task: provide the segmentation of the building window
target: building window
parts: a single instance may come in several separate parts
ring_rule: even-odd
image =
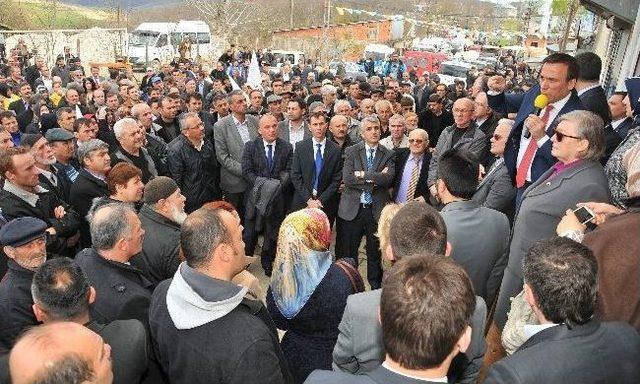
[[[377,25],[373,25],[375,26],[369,26],[367,36],[368,40],[372,41],[376,41],[378,40],[379,30]]]

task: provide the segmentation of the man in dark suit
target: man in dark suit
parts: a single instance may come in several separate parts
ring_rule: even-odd
[[[428,74],[424,74],[418,77],[416,87],[414,88],[413,95],[415,102],[416,106],[415,113],[419,114],[426,109],[430,94],[433,92],[429,84]]]
[[[24,82],[19,85],[19,89],[20,99],[14,101],[9,104],[9,110],[14,111],[17,119],[20,131],[25,132],[27,126],[32,122],[34,115],[31,104],[32,88],[27,82]]]
[[[572,56],[562,53],[555,53],[546,57],[542,63],[539,83],[523,94],[512,94],[506,95],[504,91],[506,86],[505,78],[499,75],[489,78],[488,82],[489,92],[487,93],[489,105],[492,109],[504,115],[517,112],[514,125],[508,138],[504,154],[505,163],[514,184],[517,188],[517,202],[521,199],[522,193],[557,161],[551,154],[551,138],[555,120],[560,116],[573,110],[584,109],[574,89],[579,72],[578,64]],[[535,110],[534,101],[538,94],[543,94],[547,96],[549,104],[539,112]]]
[[[504,270],[507,263],[508,250],[510,235],[510,228],[508,219],[503,213],[481,206],[471,199],[477,187],[478,164],[470,160],[454,149],[442,155],[438,168],[438,178],[436,185],[439,199],[445,206],[440,210],[447,227],[447,237],[452,247],[451,257],[466,270],[473,283],[476,294],[484,299],[488,306],[491,307],[500,287]]]
[[[376,116],[368,116],[362,120],[360,130],[363,141],[346,149],[343,171],[344,190],[341,195],[338,213],[340,219],[345,221],[341,227],[343,232],[337,235],[338,239],[344,243],[344,256],[357,259],[362,236],[366,235],[367,273],[367,278],[372,289],[380,288],[382,278],[381,261],[381,256],[378,239],[375,235],[380,214],[383,208],[390,200],[389,188],[393,185],[395,173],[395,152],[379,144],[381,134],[380,121]]]
[[[458,354],[463,353],[469,348],[472,332],[468,322],[474,312],[475,298],[471,282],[462,268],[449,259],[437,257],[424,251],[417,255],[405,258],[396,263],[387,276],[382,293],[380,308],[380,322],[382,326],[382,335],[386,351],[386,357],[383,365],[363,375],[352,375],[341,372],[314,371],[305,382],[309,384],[322,383],[375,383],[379,384],[392,383],[418,383],[431,384],[448,382],[447,373],[452,361]]]
[[[421,128],[416,128],[409,133],[409,148],[403,148],[396,150],[395,172],[393,194],[393,200],[397,203],[404,203],[413,199],[420,198],[425,201],[429,202],[429,191],[427,182],[429,167],[429,163],[431,156],[428,150],[429,144],[429,140],[427,132]]]
[[[290,197],[283,194],[290,182],[290,176],[291,162],[293,149],[289,143],[277,137],[278,131],[278,122],[276,118],[268,114],[260,118],[258,130],[259,137],[245,144],[242,159],[242,171],[247,184],[247,197],[245,201],[245,218],[243,235],[245,244],[245,254],[250,256],[254,254],[260,228],[264,228],[264,239],[261,254],[262,266],[267,276],[271,275],[273,261],[275,257],[276,245],[280,225],[286,213],[285,206]]]
[[[295,152],[295,147],[297,143],[303,140],[311,138],[311,132],[308,128],[308,125],[305,120],[304,117],[306,106],[303,100],[299,98],[294,98],[287,103],[287,118],[278,124],[278,137],[286,142],[291,143]]]
[[[575,56],[579,69],[579,73],[576,85],[576,90],[584,109],[595,113],[602,118],[605,125],[611,123],[611,116],[609,108],[607,104],[607,99],[605,91],[599,82],[602,66],[602,62],[599,56],[592,52],[584,52]]]
[[[479,205],[499,211],[505,214],[511,222],[514,216],[516,191],[514,187],[505,165],[503,155],[507,138],[514,122],[508,119],[501,119],[494,131],[490,141],[491,145],[490,152],[496,159],[491,166],[485,172],[482,179],[479,183],[476,191],[473,196],[472,200],[477,202]]]
[[[338,145],[327,139],[326,134],[328,125],[326,116],[322,112],[310,115],[309,122],[312,138],[301,141],[296,145],[297,149],[294,153],[291,170],[291,179],[294,189],[290,211],[306,208],[321,208],[327,215],[331,224],[336,217],[338,208],[338,190],[342,177],[342,162],[341,151]]]
[[[384,361],[385,355],[381,325],[379,321],[378,310],[380,304],[381,288],[356,294],[349,296],[339,328],[339,334],[333,352],[333,369],[356,374],[373,371]],[[383,251],[384,257],[393,263],[407,256],[426,252],[443,257],[449,257],[451,248],[447,241],[447,228],[439,212],[424,202],[413,201],[406,204],[399,210],[390,223],[388,245]],[[469,321],[472,330],[471,341],[468,349],[462,354],[455,357],[447,373],[448,382],[458,384],[471,384],[476,383],[486,350],[484,335],[487,315],[487,308],[483,298],[476,296],[474,312]]]
[[[486,384],[503,383],[515,384],[522,383],[579,383],[590,384],[610,382],[621,383],[637,383],[640,376],[640,336],[629,324],[600,322],[594,316],[597,299],[598,264],[593,254],[587,247],[567,238],[556,237],[538,242],[529,251],[523,260],[524,288],[524,298],[532,308],[536,318],[536,325],[525,325],[525,332],[530,337],[513,355],[493,364],[485,381]]]
[[[605,165],[612,153],[627,135],[629,130],[633,124],[633,119],[627,116],[626,111],[626,107],[623,101],[627,95],[627,92],[623,91],[616,91],[608,100],[608,105],[611,115],[611,123],[607,124],[604,129],[606,146],[604,155],[601,161],[602,164]]]
[[[89,307],[96,301],[96,290],[91,286],[81,268],[73,263],[71,259],[65,258],[57,258],[46,261],[33,276],[32,293],[34,302],[33,311],[37,320],[45,324],[60,321],[74,322],[83,325],[103,337],[105,343],[109,344],[112,350],[114,383],[140,383],[148,368],[150,356],[147,350],[147,336],[143,324],[137,320],[116,320],[106,324],[102,324],[92,319],[89,313]]]

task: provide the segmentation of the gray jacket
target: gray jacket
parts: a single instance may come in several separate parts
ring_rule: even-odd
[[[382,331],[378,316],[378,311],[382,290],[378,289],[351,295],[348,298],[342,320],[339,326],[339,335],[333,353],[333,369],[356,374],[361,374],[375,370],[383,362],[385,354],[382,339]],[[476,305],[471,324],[472,330],[472,338],[470,346],[465,354],[455,359],[449,371],[449,378],[455,377],[455,383],[475,383],[482,363],[486,348],[484,336],[485,330],[487,310],[484,300],[480,297],[476,297]]]
[[[429,165],[429,169],[428,186],[433,185],[437,179],[437,173],[439,158],[446,151],[452,149],[459,149],[472,160],[479,163],[484,157],[486,152],[487,142],[485,134],[472,123],[465,132],[456,144],[452,146],[452,139],[454,131],[458,129],[455,124],[445,128],[439,137]]]
[[[488,169],[484,179],[480,182],[472,200],[482,206],[497,210],[507,215],[507,217],[512,218],[515,206],[515,202],[516,190],[510,177],[502,156]]]
[[[475,293],[483,298],[489,306],[493,303],[501,284],[503,272],[507,262],[510,233],[509,221],[503,213],[479,205],[473,201],[459,201],[449,203],[442,208],[441,213],[447,228],[447,238],[452,246],[451,257],[466,270],[473,284]]]
[[[220,175],[220,182],[222,190],[228,193],[240,193],[245,191],[246,187],[246,183],[242,174],[242,155],[245,144],[242,139],[234,122],[232,113],[216,122],[214,126],[214,135],[216,156],[221,166]],[[255,116],[246,114],[245,119],[251,140],[255,139],[257,135],[258,120]]]

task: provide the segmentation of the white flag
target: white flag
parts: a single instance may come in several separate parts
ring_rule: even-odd
[[[250,65],[248,71],[246,83],[253,89],[262,89],[262,81],[259,67],[256,54],[253,51]]]

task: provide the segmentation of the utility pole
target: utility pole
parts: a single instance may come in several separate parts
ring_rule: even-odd
[[[294,1],[295,0],[290,0],[290,17],[289,28],[292,29],[293,29],[294,26],[293,21],[294,2]]]
[[[571,26],[574,20],[580,4],[578,0],[570,0],[572,1],[569,6],[569,11],[566,22],[562,37],[559,44],[559,52],[565,52],[570,32]]]

